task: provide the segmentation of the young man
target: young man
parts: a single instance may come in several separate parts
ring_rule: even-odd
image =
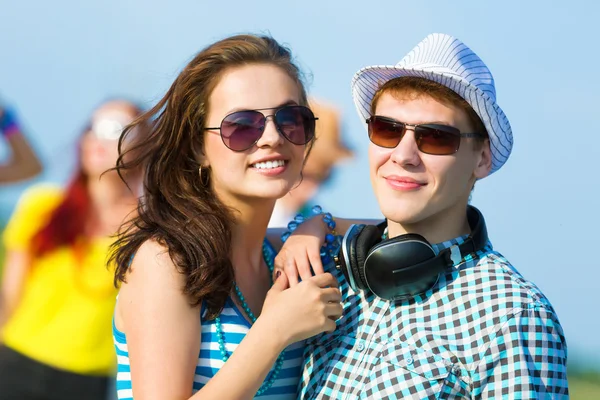
[[[355,103],[369,130],[369,158],[371,182],[387,224],[387,230],[360,226],[352,226],[344,238],[338,269],[325,267],[339,279],[345,311],[334,333],[320,335],[308,341],[300,399],[486,398],[559,398],[568,396],[566,369],[567,350],[564,334],[554,310],[539,288],[524,278],[488,241],[483,216],[467,203],[475,182],[499,170],[508,159],[512,146],[512,134],[508,120],[496,102],[494,80],[488,68],[474,52],[458,40],[447,35],[433,34],[428,36],[395,66],[374,66],[361,69],[351,82]]]

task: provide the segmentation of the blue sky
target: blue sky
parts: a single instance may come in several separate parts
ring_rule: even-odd
[[[596,70],[600,60],[597,28],[600,5],[592,1],[411,1],[280,1],[230,2],[113,0],[82,2],[59,0],[50,2],[0,0],[0,99],[16,107],[25,127],[47,169],[40,180],[64,183],[74,162],[74,141],[93,107],[107,97],[126,94],[149,106],[158,99],[191,57],[204,46],[227,35],[244,32],[269,33],[292,48],[301,67],[307,72],[310,93],[338,105],[343,110],[345,139],[355,150],[358,156],[337,171],[333,185],[321,191],[317,201],[338,216],[380,217],[367,173],[366,134],[353,106],[349,86],[352,75],[362,67],[375,64],[394,64],[430,32],[448,33],[464,41],[488,64],[496,80],[497,98],[512,124],[515,144],[511,158],[499,172],[478,183],[472,202],[484,212],[493,244],[527,277],[539,285],[554,305],[566,332],[571,359],[593,363],[600,368],[599,313],[600,258],[595,254],[598,238],[600,181],[595,163],[600,145],[600,132],[594,115],[598,115],[600,85]],[[20,193],[31,183],[0,187],[0,218],[6,220]],[[7,151],[0,146],[0,157]]]

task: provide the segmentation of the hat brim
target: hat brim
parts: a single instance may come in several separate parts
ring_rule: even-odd
[[[489,135],[492,158],[492,165],[490,174],[498,170],[506,161],[512,150],[513,140],[511,127],[505,114],[495,101],[486,93],[449,71],[446,73],[433,70],[409,68],[395,66],[378,65],[363,68],[354,75],[351,85],[354,102],[358,112],[363,121],[371,116],[370,109],[374,95],[381,86],[390,80],[402,77],[419,77],[439,83],[451,89],[468,102],[481,119]]]

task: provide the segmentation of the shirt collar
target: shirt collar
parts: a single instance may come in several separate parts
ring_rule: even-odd
[[[465,242],[469,235],[467,234],[455,238],[450,240],[435,244],[432,244],[432,246],[436,255],[440,253],[443,250],[451,247],[455,245],[458,246]]]

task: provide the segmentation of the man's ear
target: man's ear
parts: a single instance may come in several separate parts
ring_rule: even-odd
[[[489,175],[491,170],[492,162],[492,158],[489,139],[485,139],[480,149],[475,150],[477,153],[477,163],[475,167],[474,173],[475,179],[481,179]]]

